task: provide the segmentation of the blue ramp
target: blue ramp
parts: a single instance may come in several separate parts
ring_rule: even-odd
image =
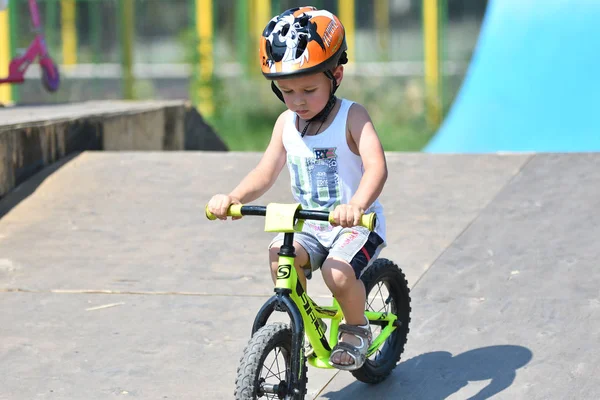
[[[504,151],[570,152],[583,151],[600,151],[600,0],[490,0],[476,49],[462,87],[446,119],[435,136],[425,148],[426,153],[484,153]]]

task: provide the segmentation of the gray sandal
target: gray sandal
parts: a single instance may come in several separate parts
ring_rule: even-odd
[[[340,342],[335,346],[330,355],[329,364],[334,367],[341,370],[352,371],[361,368],[365,361],[367,352],[372,342],[372,335],[369,324],[366,324],[367,328],[355,325],[341,324],[339,327],[339,334],[340,338],[343,333],[351,334],[358,338],[361,342],[360,346],[355,346],[345,342]],[[334,354],[346,352],[354,361],[352,364],[344,364],[334,363],[332,360]]]

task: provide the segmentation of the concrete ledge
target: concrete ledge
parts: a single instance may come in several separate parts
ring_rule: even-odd
[[[0,109],[0,198],[33,174],[48,165],[74,152],[89,150],[131,151],[198,150],[226,151],[227,147],[192,105],[183,101],[151,101],[137,102],[115,101],[101,101],[69,104],[20,107],[12,107]]]

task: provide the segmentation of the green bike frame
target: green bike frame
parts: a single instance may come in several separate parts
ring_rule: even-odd
[[[297,272],[294,266],[294,256],[284,255],[280,253],[275,288],[276,295],[271,299],[276,300],[279,295],[289,297],[299,312],[306,335],[314,351],[314,355],[307,360],[310,365],[320,368],[334,368],[329,363],[329,358],[333,347],[337,344],[339,324],[343,318],[343,314],[337,301],[334,297],[332,306],[320,306],[312,300],[299,281]],[[365,311],[365,315],[371,324],[381,326],[382,330],[372,343],[368,351],[369,356],[375,352],[396,329],[396,316],[390,313]],[[328,339],[319,322],[323,319],[331,319]],[[264,316],[259,312],[253,329],[258,330],[263,324]],[[286,251],[282,245],[281,252]]]
[[[338,341],[339,325],[344,315],[335,297],[331,306],[320,306],[313,301],[301,284],[297,272],[294,267],[295,251],[293,244],[294,231],[292,227],[293,221],[300,219],[329,220],[329,212],[294,210],[294,206],[285,211],[278,210],[280,214],[292,214],[287,216],[292,221],[284,228],[277,224],[271,225],[280,227],[268,231],[277,232],[284,232],[284,242],[280,249],[275,290],[276,295],[269,300],[257,314],[253,328],[252,334],[265,325],[269,316],[274,310],[285,311],[290,315],[292,324],[294,345],[301,345],[304,332],[314,350],[314,355],[308,358],[309,365],[320,368],[334,368],[329,363],[329,358],[332,350]],[[392,313],[366,311],[365,315],[371,324],[380,326],[382,330],[374,340],[368,351],[368,356],[372,355],[386,340],[395,331],[397,317]],[[374,215],[368,215],[361,221],[361,225],[373,230],[375,222]],[[321,319],[331,319],[331,325],[328,339],[320,324]],[[245,208],[250,206],[242,206],[239,211],[239,215],[244,215]],[[297,327],[304,328],[298,330],[299,338],[295,338]],[[268,211],[264,213],[269,219]],[[296,354],[296,348],[291,350]],[[294,228],[299,229],[297,223]]]

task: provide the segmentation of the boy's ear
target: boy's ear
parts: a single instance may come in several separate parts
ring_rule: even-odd
[[[344,73],[344,69],[343,65],[339,65],[335,67],[332,72],[335,78],[338,85],[338,87],[343,79]]]

